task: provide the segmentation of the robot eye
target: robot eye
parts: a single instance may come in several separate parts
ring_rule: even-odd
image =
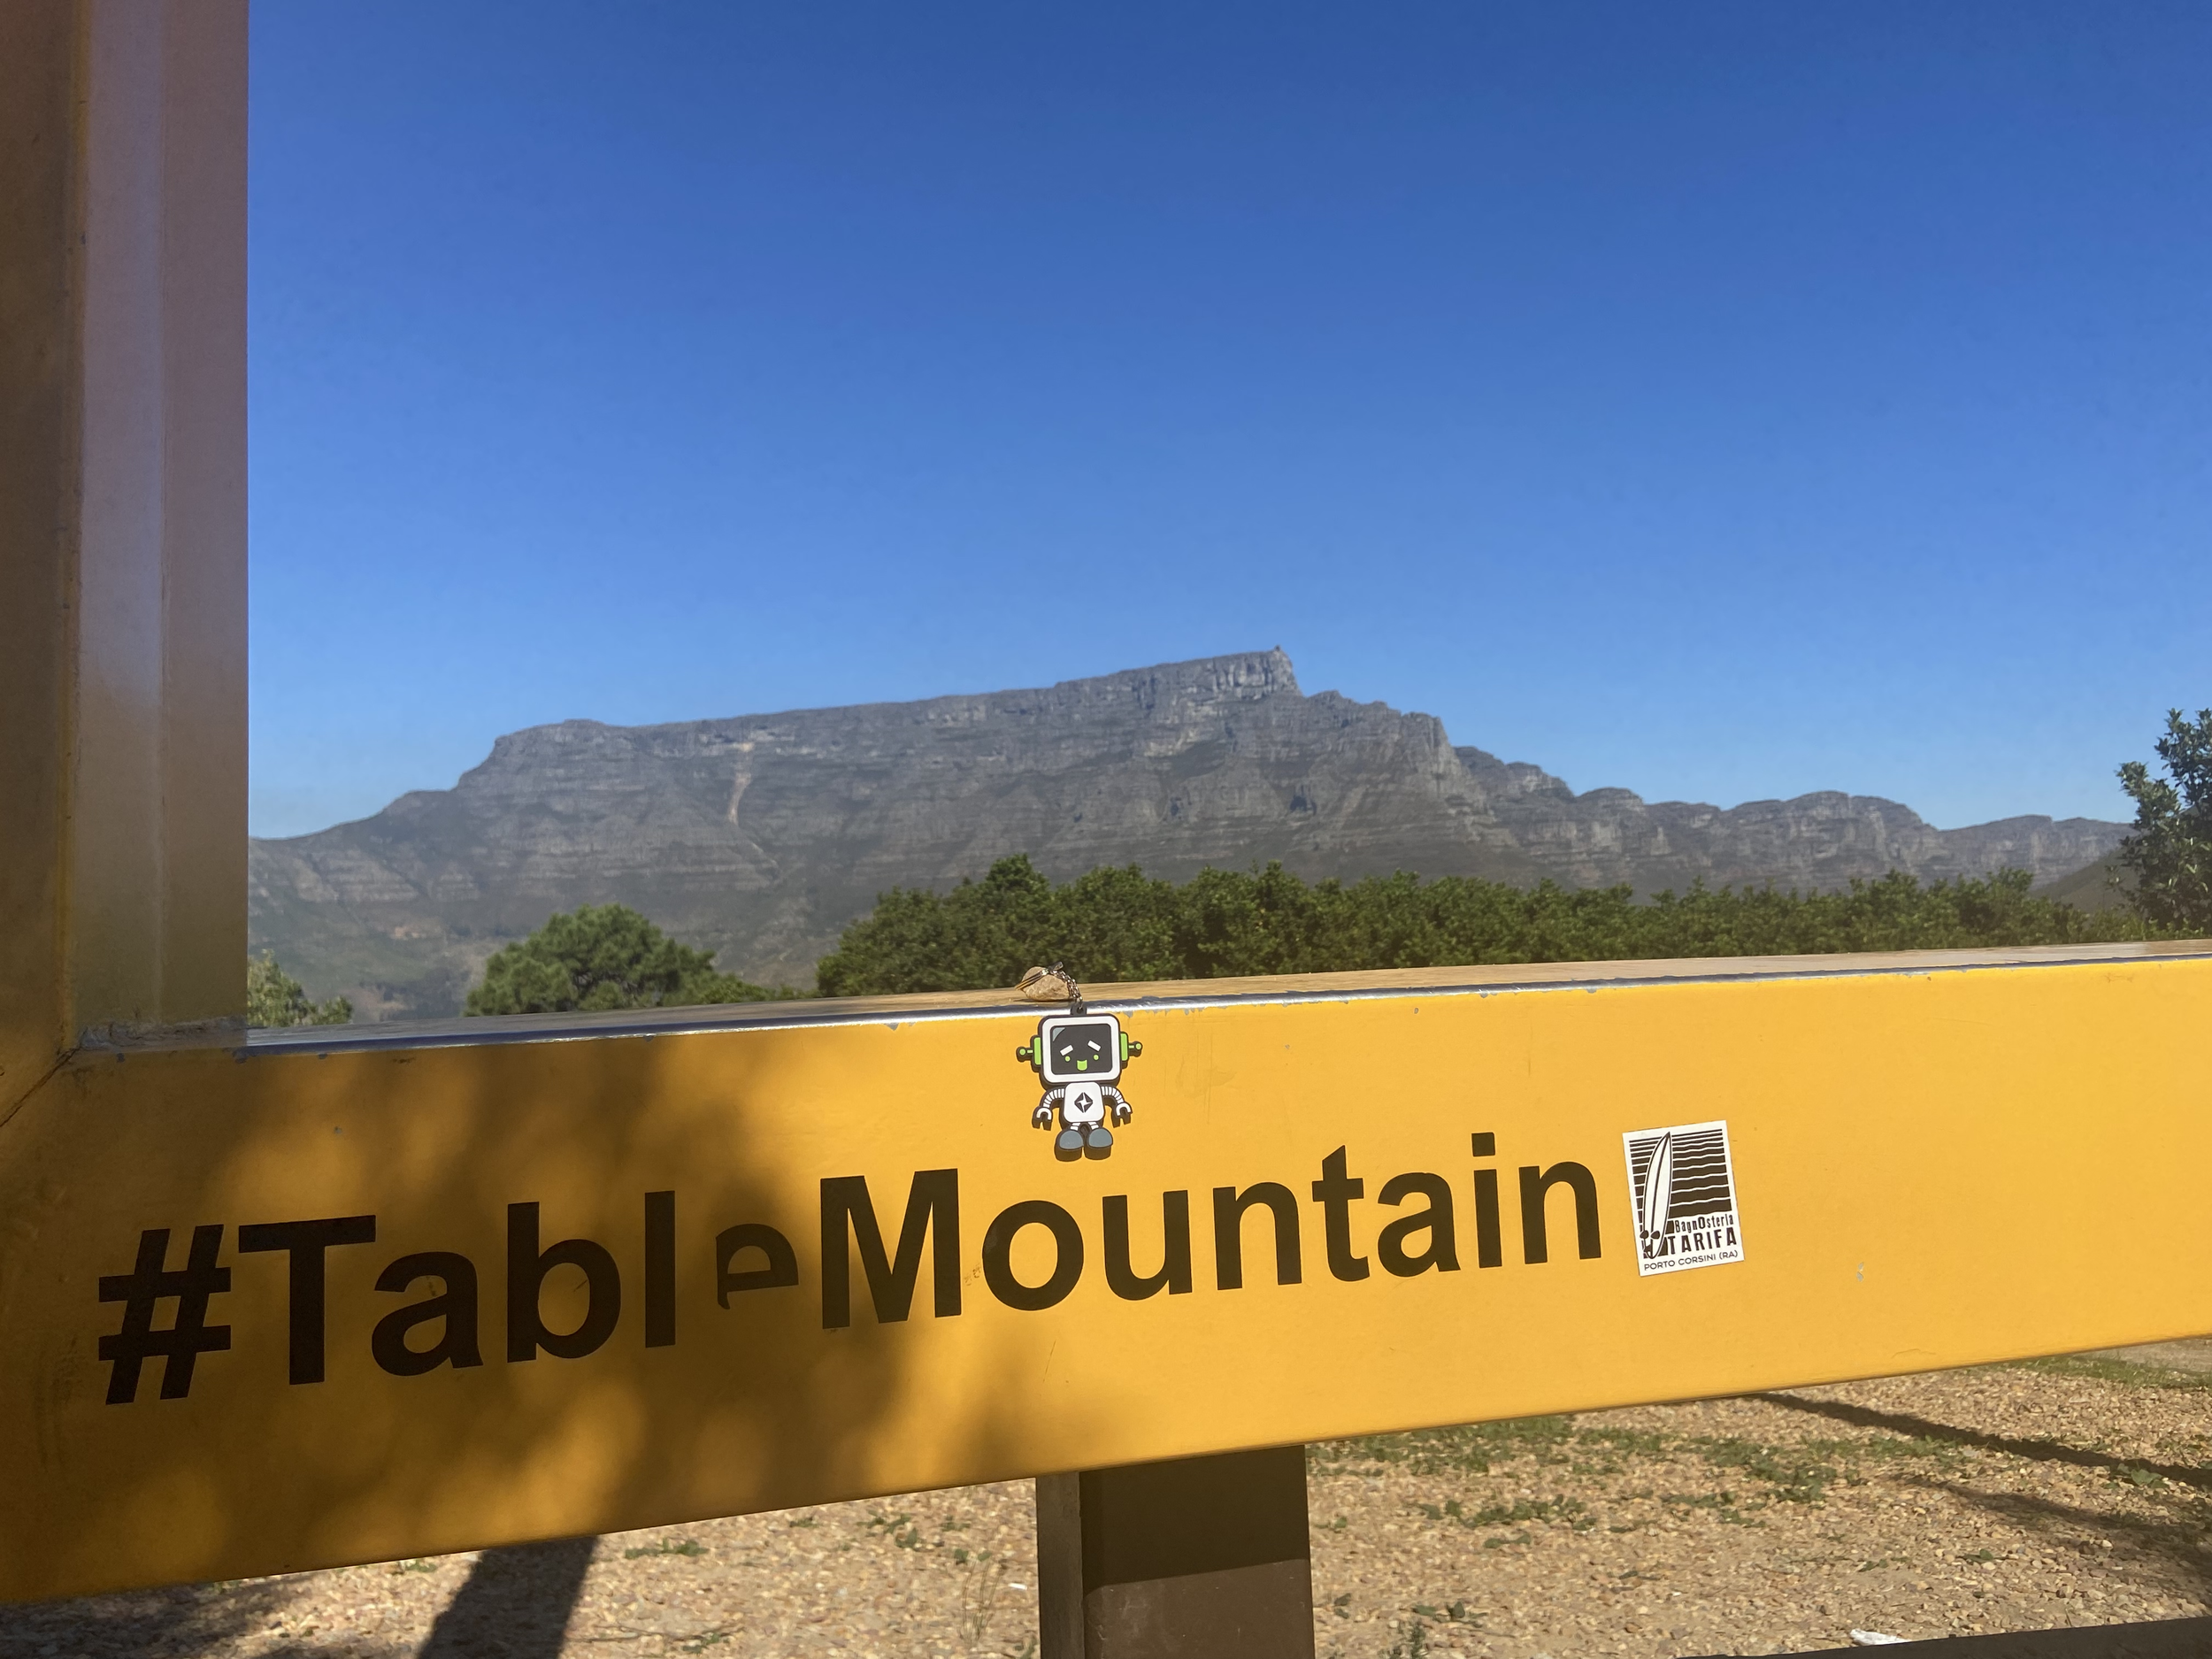
[[[1074,1050],[1072,1045],[1064,1045],[1061,1050],[1063,1057],[1071,1056]]]
[[[1091,1041],[1088,1045],[1094,1053],[1101,1052],[1101,1046],[1096,1041]]]

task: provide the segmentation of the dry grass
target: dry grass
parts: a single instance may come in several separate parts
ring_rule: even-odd
[[[2203,1614],[2212,1599],[2212,1383],[2205,1344],[2156,1350],[1344,1442],[1313,1448],[1310,1489],[1319,1653],[1344,1659],[1775,1652],[1841,1646],[1854,1625],[1913,1638]],[[1016,1484],[734,1519],[598,1540],[561,1640],[550,1624],[586,1557],[511,1550],[264,1580],[10,1609],[0,1615],[0,1658],[157,1654],[243,1659],[451,1654],[711,1654],[740,1656],[1034,1655],[1033,1536],[1027,1486]]]

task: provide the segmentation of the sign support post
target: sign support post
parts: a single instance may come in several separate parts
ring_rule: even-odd
[[[1314,1647],[1304,1447],[1293,1446],[1042,1477],[1036,1481],[1041,1659],[1310,1659]]]

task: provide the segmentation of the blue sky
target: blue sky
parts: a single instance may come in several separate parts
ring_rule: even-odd
[[[2173,5],[581,5],[381,3],[373,8],[265,4],[254,12],[251,296],[253,827],[288,834],[371,812],[406,788],[447,787],[506,729],[574,717],[641,723],[1046,683],[1164,660],[1282,644],[1306,687],[1433,712],[1458,741],[1546,765],[1574,784],[1729,803],[1831,787],[1904,800],[1945,826],[2027,810],[2124,818],[2112,768],[2147,752],[2166,708],[2212,704],[2212,7]]]

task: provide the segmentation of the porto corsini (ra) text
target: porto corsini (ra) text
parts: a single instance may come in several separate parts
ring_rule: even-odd
[[[377,1244],[377,1217],[360,1215],[250,1223],[235,1228],[235,1266],[223,1263],[226,1224],[197,1225],[174,1268],[168,1227],[142,1231],[132,1271],[99,1278],[99,1302],[122,1303],[121,1326],[99,1338],[98,1356],[109,1365],[108,1403],[137,1401],[148,1360],[162,1361],[157,1398],[188,1396],[200,1357],[229,1350],[232,1327],[211,1317],[249,1256],[267,1256],[286,1277],[288,1382],[306,1386],[325,1380],[330,1349],[365,1333],[332,1330],[326,1291],[329,1253]],[[1342,1281],[1504,1267],[1506,1235],[1499,1168],[1474,1168],[1464,1188],[1435,1171],[1405,1171],[1383,1179],[1371,1198],[1342,1146],[1324,1156],[1310,1189],[1325,1271]],[[892,1245],[864,1176],[821,1179],[817,1277],[824,1329],[851,1326],[858,1297],[878,1324],[910,1318],[928,1258],[931,1316],[953,1318],[964,1313],[964,1218],[957,1169],[914,1171]],[[539,1202],[507,1205],[499,1337],[506,1363],[583,1358],[603,1348],[618,1329],[626,1286],[614,1250],[590,1238],[543,1240]],[[373,1318],[365,1333],[374,1365],[397,1378],[486,1363],[485,1317],[478,1263],[462,1252],[431,1248],[396,1255],[375,1278],[377,1292],[413,1298]],[[979,1253],[984,1282],[997,1302],[1026,1312],[1056,1307],[1078,1286],[1092,1261],[1091,1235],[1066,1206],[1038,1197],[1004,1207],[984,1227]],[[1256,1281],[1295,1286],[1307,1278],[1310,1218],[1289,1185],[1267,1180],[1210,1189],[1211,1288],[1233,1293]],[[1141,1272],[1133,1253],[1131,1198],[1104,1196],[1096,1222],[1097,1262],[1110,1294],[1129,1302],[1194,1291],[1193,1194],[1180,1189],[1161,1194],[1158,1266]],[[1573,1256],[1586,1260],[1603,1254],[1596,1181],[1582,1162],[1521,1164],[1513,1187],[1520,1264],[1542,1264],[1553,1257],[1552,1222],[1571,1223]],[[765,1222],[744,1221],[723,1227],[711,1239],[716,1305],[727,1310],[734,1295],[798,1290],[805,1276],[791,1238]],[[678,1194],[672,1190],[643,1194],[637,1275],[644,1347],[677,1343]],[[540,1295],[549,1274],[565,1265],[582,1273],[585,1312],[574,1328],[557,1332],[544,1321]],[[1033,1226],[1050,1238],[1051,1271],[1034,1283],[1015,1274],[1014,1240]],[[1371,1259],[1355,1246],[1353,1205],[1379,1205]],[[1496,1157],[1494,1133],[1471,1136],[1474,1160]]]

